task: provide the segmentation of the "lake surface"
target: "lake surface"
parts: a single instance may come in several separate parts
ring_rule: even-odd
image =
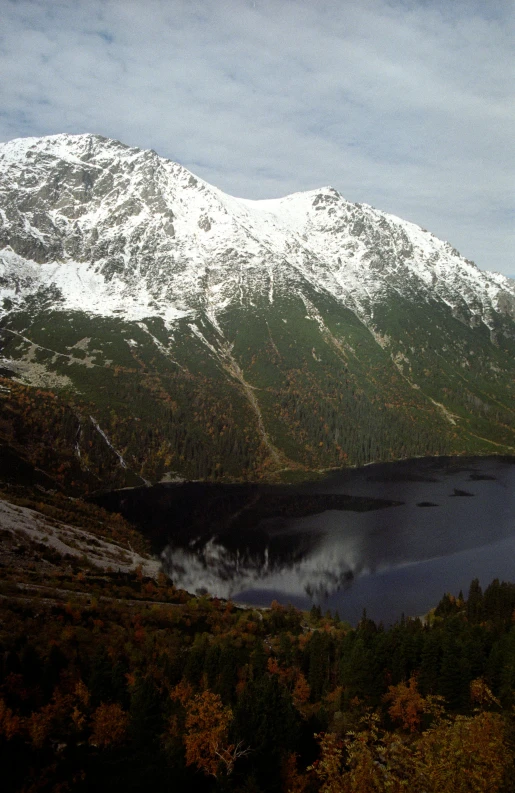
[[[211,485],[200,483],[171,484],[107,494],[99,502],[108,508],[119,510],[149,535],[175,585],[195,593],[206,592],[252,605],[269,605],[273,599],[307,609],[316,601],[324,609],[338,610],[340,617],[355,625],[366,607],[368,617],[389,624],[404,615],[424,615],[446,592],[466,594],[471,580],[477,576],[484,587],[494,578],[515,581],[515,458],[436,458],[405,461],[337,472],[320,481],[294,486]]]

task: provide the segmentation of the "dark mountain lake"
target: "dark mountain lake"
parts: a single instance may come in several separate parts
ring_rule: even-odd
[[[194,593],[206,592],[242,603],[266,606],[274,599],[308,609],[314,601],[355,625],[365,607],[369,617],[389,624],[402,616],[424,615],[447,591],[457,594],[461,588],[466,593],[471,580],[477,576],[485,587],[494,578],[515,581],[515,458],[423,458],[336,472],[319,481],[290,486],[224,485],[191,482],[166,484],[105,494],[95,500],[104,507],[119,511],[150,537],[175,585]]]

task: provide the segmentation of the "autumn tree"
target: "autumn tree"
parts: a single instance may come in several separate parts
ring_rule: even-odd
[[[186,733],[184,737],[187,765],[194,764],[206,774],[217,778],[222,771],[227,775],[231,775],[236,759],[248,753],[241,743],[231,745],[228,740],[229,726],[233,718],[231,709],[224,706],[220,697],[209,690],[205,690],[191,699],[187,704],[187,713],[185,723]]]
[[[427,702],[418,691],[416,678],[412,676],[407,684],[402,682],[395,686],[390,686],[387,693],[384,698],[386,702],[391,703],[388,711],[392,720],[401,722],[403,728],[413,732],[419,727],[422,715],[427,709]]]
[[[338,736],[333,733],[315,734],[320,746],[320,757],[313,766],[308,767],[308,771],[314,771],[321,783],[320,793],[342,793],[343,789],[342,776],[342,759],[343,741]]]
[[[93,714],[91,722],[91,735],[89,739],[90,744],[101,748],[105,748],[122,744],[126,738],[129,721],[128,715],[121,707],[118,703],[101,703],[96,709]]]
[[[484,712],[471,717],[459,716],[450,721],[442,720],[423,734],[418,742],[415,749],[420,781],[426,790],[436,793],[484,793],[487,782],[489,793],[494,793],[499,790],[504,777],[505,770],[510,761],[510,754],[506,739],[504,721],[499,714]]]
[[[309,700],[310,696],[310,688],[304,675],[304,674],[298,670],[292,694],[293,703],[300,712],[303,712],[303,708]]]
[[[3,698],[0,697],[0,736],[4,736],[8,740],[10,740],[21,732],[23,723],[23,721],[18,714],[14,713],[12,709],[7,706]]]

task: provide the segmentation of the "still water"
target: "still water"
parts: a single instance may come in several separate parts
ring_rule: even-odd
[[[185,485],[160,485],[155,488],[130,491],[103,505],[119,509],[150,535],[175,585],[197,593],[206,592],[246,604],[269,605],[273,599],[308,609],[314,601],[355,625],[365,608],[369,617],[388,624],[404,615],[424,615],[446,591],[457,594],[461,588],[466,593],[471,579],[477,576],[485,587],[493,578],[515,581],[515,458],[433,458],[369,466],[361,469],[341,471],[314,483],[285,487]]]

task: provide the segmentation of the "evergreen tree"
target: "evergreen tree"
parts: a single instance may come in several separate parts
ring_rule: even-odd
[[[442,651],[442,637],[439,631],[433,630],[425,634],[423,646],[421,654],[421,662],[418,679],[419,687],[421,692],[425,697],[429,694],[436,694],[438,691],[438,685],[440,674],[440,670]]]
[[[90,693],[92,706],[95,708],[99,706],[101,702],[109,703],[116,699],[113,681],[113,667],[111,662],[104,647],[102,645],[98,650],[93,660],[90,676],[88,682],[88,686]]]
[[[484,612],[483,605],[483,595],[481,587],[477,578],[475,578],[471,583],[469,590],[467,602],[467,619],[472,624],[476,624],[482,621]]]
[[[136,748],[143,748],[155,743],[162,729],[163,721],[162,699],[152,678],[148,676],[136,681],[131,697],[130,710],[131,723],[130,727],[131,737]]]
[[[290,695],[279,683],[276,675],[265,675],[258,680],[249,683],[239,700],[234,714],[233,731],[235,740],[240,740],[252,750],[244,762],[247,772],[251,772],[262,789],[272,793],[281,789],[281,764],[286,755],[295,749],[299,735],[300,720],[297,712],[293,706]]]
[[[307,649],[309,661],[308,676],[308,681],[311,692],[311,702],[318,702],[329,688],[332,647],[332,643],[328,634],[316,630],[312,635]]]
[[[459,710],[464,703],[468,701],[468,691],[465,687],[462,672],[461,655],[459,646],[454,637],[447,635],[444,639],[442,650],[442,658],[438,683],[438,692],[444,697],[450,710]]]

